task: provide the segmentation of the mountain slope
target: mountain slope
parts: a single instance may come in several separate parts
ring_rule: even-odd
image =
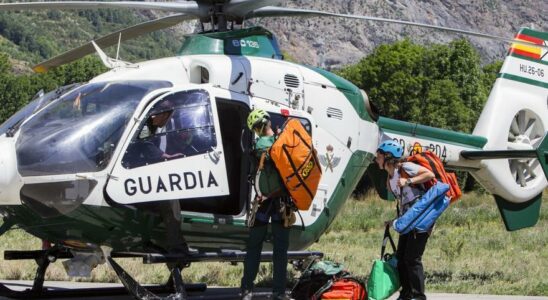
[[[486,0],[482,1],[462,0],[456,2],[448,0],[334,0],[330,1],[310,0],[287,1],[285,6],[389,18],[393,18],[483,32],[511,38],[521,26],[525,26],[548,31],[548,0],[512,0],[506,1]],[[276,34],[283,50],[299,62],[331,68],[356,62],[380,44],[393,42],[406,37],[421,43],[443,43],[461,36],[454,34],[405,26],[327,17],[321,18],[317,17],[307,18],[301,17],[251,20],[245,23],[265,26]],[[149,11],[119,10],[78,11],[16,12],[0,13],[0,34],[12,42],[0,39],[0,51],[9,53],[11,57],[36,63],[113,31],[161,16],[161,14]],[[160,31],[123,44],[121,50],[121,58],[133,61],[175,55],[183,39],[183,34],[193,32],[197,27],[194,21],[171,29]],[[508,44],[477,38],[470,38],[481,54],[484,62],[503,58]],[[107,52],[115,56],[116,47],[112,47]]]
[[[287,6],[322,10],[339,13],[344,13],[398,19],[481,32],[511,38],[522,27],[531,27],[548,32],[548,1],[540,0],[510,0],[506,1],[486,0],[481,1],[465,0],[452,1],[448,0],[397,1],[393,0],[362,0],[304,1],[289,1]],[[314,65],[337,66],[356,62],[379,44],[388,43],[407,37],[415,41],[425,43],[443,43],[460,37],[455,34],[406,26],[335,18],[282,18],[275,20],[266,20],[261,22],[276,34],[283,48],[299,61]],[[507,44],[479,38],[469,38],[481,53],[484,62],[503,58],[508,48]]]

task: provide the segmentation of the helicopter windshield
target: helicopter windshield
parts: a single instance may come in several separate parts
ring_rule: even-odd
[[[38,113],[21,127],[21,134],[17,143],[17,152],[19,172],[23,176],[33,176],[91,172],[102,170],[107,166],[115,149],[128,122],[142,98],[151,91],[160,88],[171,87],[170,82],[156,81],[121,81],[113,82],[94,83],[82,86],[68,93]]]
[[[80,84],[72,84],[70,85],[64,86],[56,89],[45,94],[40,95],[37,97],[35,96],[30,103],[29,103],[24,107],[13,115],[0,126],[0,135],[6,133],[8,134],[13,133],[9,131],[16,131],[15,129],[30,116],[34,113],[53,101],[54,100],[59,98],[62,94],[79,85]]]

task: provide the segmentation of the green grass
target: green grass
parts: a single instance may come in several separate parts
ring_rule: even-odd
[[[524,295],[548,295],[548,219],[548,208],[544,205],[541,212],[541,218],[535,227],[513,232],[506,232],[492,196],[469,194],[448,209],[440,219],[429,241],[423,258],[427,279],[427,292],[437,292]],[[330,229],[311,249],[324,252],[327,259],[343,262],[346,267],[359,278],[366,279],[373,261],[379,256],[383,230],[382,221],[393,218],[395,211],[394,203],[381,200],[377,197],[369,196],[361,199],[348,201]],[[242,270],[241,265],[233,266],[227,263],[201,263],[192,265],[184,274],[185,280],[193,282],[204,282],[211,285],[238,286]],[[163,283],[168,279],[167,269],[160,265],[142,265],[140,260],[134,259],[120,260],[122,266],[140,282]],[[35,269],[31,261],[4,261],[0,259],[0,279],[32,279]],[[19,230],[13,230],[0,237],[0,250],[11,249],[39,249],[40,241]],[[76,280],[117,282],[116,275],[105,265],[100,265],[92,274],[92,278]],[[59,261],[48,270],[47,280],[69,280]],[[262,264],[258,277],[259,285],[264,286],[271,284],[271,264]],[[297,272],[291,271],[290,276],[296,276]]]

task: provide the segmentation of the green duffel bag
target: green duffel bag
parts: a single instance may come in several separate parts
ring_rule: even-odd
[[[387,225],[385,231],[381,251],[381,259],[375,260],[367,283],[367,288],[368,298],[371,300],[382,300],[388,298],[398,290],[400,286],[399,276],[397,269],[397,260],[395,255],[396,249],[394,242],[389,231],[389,225]],[[389,241],[395,254],[385,254],[386,243]]]

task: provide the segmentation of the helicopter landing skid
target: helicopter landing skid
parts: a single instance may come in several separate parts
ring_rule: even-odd
[[[126,280],[128,275],[119,265],[114,262],[113,258],[122,258],[143,257],[147,254],[141,253],[113,253],[107,258],[113,267],[115,264],[119,269],[113,268],[124,284],[124,287],[90,288],[65,289],[51,288],[44,288],[44,283],[45,273],[50,264],[58,259],[68,259],[73,258],[72,254],[66,247],[55,247],[45,250],[21,251],[4,251],[4,260],[26,260],[31,259],[35,260],[38,266],[32,287],[24,290],[15,290],[11,289],[4,284],[0,282],[0,298],[25,299],[40,298],[38,299],[51,298],[74,297],[85,295],[88,297],[99,296],[126,295],[132,291],[127,285],[118,272],[122,271],[125,275]],[[207,288],[205,284],[187,284],[182,288],[182,281],[174,281],[173,277],[177,276],[177,272],[173,272],[169,281],[163,285],[147,286],[148,295],[173,293],[174,289],[174,282],[178,283],[175,290],[180,292],[181,289],[185,291],[203,291]],[[159,297],[148,298],[151,299],[163,299]],[[138,286],[134,280],[133,287]],[[169,299],[185,299],[183,298],[166,298]]]
[[[0,296],[12,298],[31,298],[41,296],[43,289],[43,285],[45,277],[45,273],[51,262],[55,262],[58,258],[67,254],[67,249],[52,248],[47,250],[35,251],[21,251],[22,258],[15,258],[18,259],[34,259],[38,266],[36,272],[32,288],[22,291],[11,290],[0,282]],[[11,259],[13,252],[11,251],[5,251],[5,260]],[[19,257],[16,254],[15,257]]]
[[[107,260],[111,266],[118,276],[123,285],[132,296],[137,299],[151,299],[182,300],[187,299],[186,289],[183,283],[180,269],[176,266],[171,269],[171,275],[170,279],[166,285],[172,282],[175,293],[170,295],[166,297],[162,297],[158,296],[146,288],[142,286],[129,275],[121,266],[116,263],[112,257],[107,257]]]
[[[116,273],[123,284],[130,293],[137,299],[186,300],[188,297],[186,292],[187,288],[183,283],[181,271],[193,262],[217,261],[234,263],[241,262],[245,259],[246,252],[242,251],[224,251],[220,253],[216,252],[210,252],[186,255],[182,254],[147,254],[143,256],[143,263],[147,264],[162,263],[166,263],[170,268],[171,272],[171,276],[166,286],[173,286],[175,293],[165,297],[161,297],[154,294],[134,280],[121,266],[116,263],[112,257],[107,257],[107,260]],[[323,257],[323,253],[319,252],[299,251],[290,251],[288,254],[288,260],[303,260],[310,257]],[[273,252],[261,252],[261,262],[272,261]]]
[[[167,254],[124,252],[113,252],[106,259],[125,287],[67,289],[52,289],[43,287],[44,283],[45,273],[50,264],[58,259],[69,259],[73,257],[71,252],[67,248],[61,247],[54,247],[46,250],[24,251],[4,251],[4,260],[20,260],[31,259],[35,260],[38,266],[32,288],[21,291],[11,289],[0,282],[0,297],[17,299],[74,297],[84,295],[89,296],[104,296],[121,295],[129,293],[137,299],[152,299],[181,300],[188,299],[187,292],[204,292],[207,287],[204,283],[194,284],[184,284],[181,274],[182,269],[189,266],[191,262],[198,262],[211,261],[236,263],[244,261],[246,252],[238,251],[209,252],[189,255]],[[167,283],[162,285],[144,287],[137,283],[113,258],[128,258],[130,257],[142,257],[144,264],[165,263],[170,267],[171,275]],[[301,261],[314,256],[319,258],[323,257],[323,253],[306,251],[289,251],[288,259],[294,261]],[[272,252],[261,252],[261,262],[272,261]],[[167,294],[172,293],[166,297],[156,296],[160,294]]]

